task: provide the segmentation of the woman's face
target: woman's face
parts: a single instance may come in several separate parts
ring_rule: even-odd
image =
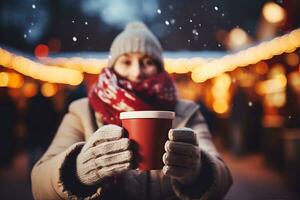
[[[127,54],[124,54],[117,59],[114,65],[114,69],[116,73],[117,73],[124,78],[125,78],[133,82],[140,82],[150,77],[159,73],[159,67],[157,66],[157,62],[152,58],[142,53],[131,53]]]

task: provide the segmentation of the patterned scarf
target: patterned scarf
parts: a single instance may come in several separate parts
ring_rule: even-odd
[[[139,83],[135,83],[125,79],[116,74],[111,68],[104,68],[99,76],[98,83],[92,87],[89,93],[89,102],[96,114],[99,115],[105,124],[111,124],[122,125],[119,116],[120,112],[146,110],[174,110],[176,105],[177,97],[176,89],[170,76],[164,71]]]

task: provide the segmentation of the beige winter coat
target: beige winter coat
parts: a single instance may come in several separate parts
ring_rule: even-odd
[[[34,198],[39,200],[74,199],[177,199],[197,199],[201,200],[212,199],[222,199],[229,189],[232,183],[232,179],[229,171],[217,152],[214,145],[211,140],[211,136],[203,117],[199,111],[198,105],[189,101],[178,101],[176,108],[176,117],[172,128],[185,127],[190,127],[197,133],[201,152],[201,159],[202,163],[200,175],[192,185],[186,186],[181,185],[169,177],[164,176],[160,170],[145,172],[137,172],[137,170],[131,170],[123,176],[127,177],[128,181],[117,188],[105,190],[106,186],[94,185],[96,186],[86,186],[81,184],[76,176],[76,157],[80,151],[85,142],[98,127],[103,125],[100,121],[96,121],[95,117],[89,106],[87,98],[83,98],[72,103],[69,108],[69,112],[65,116],[49,148],[39,161],[35,165],[32,171],[32,190]]]

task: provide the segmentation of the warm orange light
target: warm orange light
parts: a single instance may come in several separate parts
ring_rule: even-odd
[[[286,14],[284,9],[280,6],[277,4],[273,2],[269,2],[265,4],[263,8],[263,15],[266,20],[271,23],[277,23],[281,22],[285,18]]]
[[[255,85],[255,90],[258,95],[262,95],[266,94],[266,86],[265,82],[260,82]]]
[[[222,74],[218,76],[214,79],[214,84],[215,82],[216,87],[227,89],[229,88],[231,84],[231,80],[230,75],[229,75],[225,73]]]
[[[228,103],[224,100],[217,100],[213,102],[213,108],[216,113],[223,114],[227,112],[228,110]]]
[[[8,85],[9,80],[9,76],[8,73],[4,72],[0,72],[0,87],[7,87]]]
[[[275,93],[267,95],[265,98],[265,103],[266,103],[271,106],[274,106],[279,108],[285,105],[286,101],[286,94],[283,92],[278,92],[280,93]]]
[[[26,83],[23,88],[23,92],[24,96],[28,98],[32,97],[36,95],[38,90],[37,85],[31,82],[27,83]]]
[[[213,78],[225,72],[232,71],[238,67],[243,67],[251,65],[263,60],[269,59],[276,55],[279,55],[283,53],[289,53],[294,52],[296,48],[300,47],[300,29],[297,29],[287,34],[279,37],[278,37],[266,42],[261,43],[260,45],[254,46],[244,50],[240,51],[237,53],[225,56],[221,58],[212,60],[207,62],[200,66],[193,67],[192,72],[192,80],[196,82],[203,82],[211,78]]]
[[[298,72],[293,72],[291,73],[290,73],[288,78],[290,85],[291,83],[292,88],[298,92],[300,92],[300,73]]]
[[[24,79],[23,78],[20,74],[16,73],[11,73],[10,72],[9,77],[8,87],[15,88],[20,88],[22,87],[24,83]]]
[[[289,53],[291,54],[287,54],[286,57],[286,61],[288,65],[293,66],[297,66],[299,63],[299,56],[295,53]]]
[[[0,65],[3,66],[7,67],[11,67],[12,54],[5,50],[1,48],[0,49]]]
[[[230,46],[233,48],[236,48],[244,46],[246,43],[247,45],[248,40],[248,36],[246,32],[243,29],[239,28],[235,28],[231,30],[229,34],[229,41],[228,41]]]
[[[262,75],[266,74],[268,71],[268,64],[264,61],[262,61],[258,63],[255,65],[255,72]]]
[[[283,65],[278,63],[276,64],[274,64],[270,71],[268,75],[270,78],[273,78],[277,76],[278,75],[284,74],[285,73],[285,69]]]
[[[57,92],[58,88],[56,84],[48,83],[43,83],[43,84],[41,88],[41,92],[43,95],[43,96],[47,97],[51,97],[55,95]]]
[[[49,53],[49,49],[47,45],[43,44],[40,44],[36,46],[34,51],[35,55],[35,56],[39,58],[40,57],[47,57]]]

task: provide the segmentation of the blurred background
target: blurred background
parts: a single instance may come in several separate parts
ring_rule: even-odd
[[[180,97],[197,101],[207,121],[216,145],[230,169],[234,179],[234,184],[225,199],[299,199],[300,167],[300,113],[300,29],[300,4],[299,0],[256,1],[212,0],[153,0],[149,1],[135,0],[126,1],[118,0],[75,0],[0,0],[0,169],[0,199],[32,199],[30,177],[30,169],[48,147],[62,118],[71,101],[86,96],[87,88],[97,79],[97,75],[105,65],[110,45],[113,39],[129,21],[144,21],[159,38],[165,50],[165,66],[176,82]]]

